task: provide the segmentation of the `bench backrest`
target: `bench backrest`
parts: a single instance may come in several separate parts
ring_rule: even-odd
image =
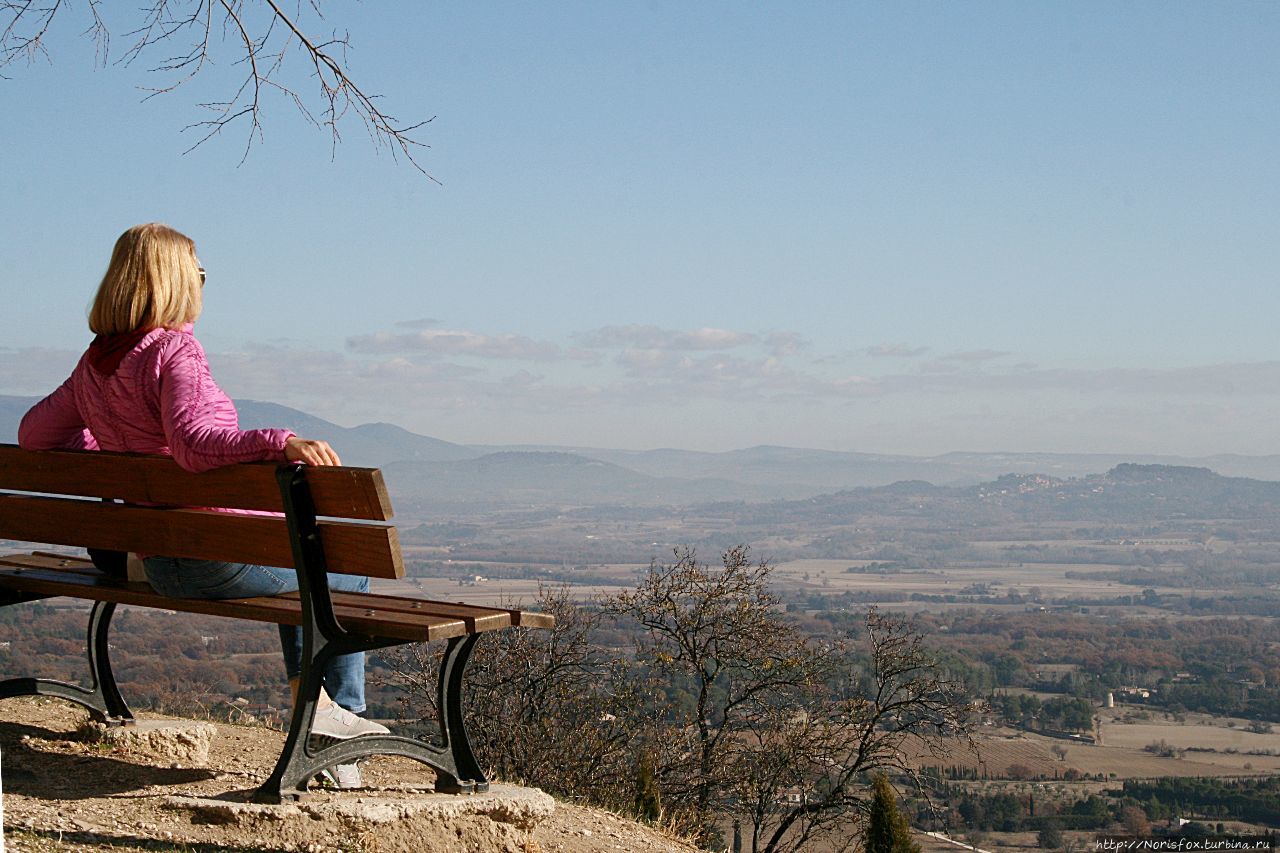
[[[0,443],[0,538],[160,555],[193,557],[293,568],[293,551],[284,517],[236,514],[192,508],[211,507],[280,513],[285,509],[274,463],[246,463],[193,474],[166,457],[91,451],[28,451]],[[396,528],[384,523],[393,514],[380,470],[346,467],[309,467],[304,471],[319,522],[318,531],[330,572],[396,579],[405,574]],[[123,501],[115,504],[89,498]]]

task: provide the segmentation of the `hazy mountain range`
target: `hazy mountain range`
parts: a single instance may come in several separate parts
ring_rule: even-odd
[[[756,515],[775,527],[797,523],[812,529],[873,518],[880,530],[901,527],[967,530],[988,529],[1010,523],[1085,522],[1096,524],[1220,523],[1225,520],[1263,520],[1249,525],[1254,532],[1272,528],[1280,513],[1280,482],[1224,476],[1202,467],[1124,463],[1104,472],[1063,479],[1039,474],[1006,474],[994,480],[971,486],[939,486],[920,481],[902,481],[886,486],[848,489],[807,500],[775,501],[765,505],[724,506],[722,514]],[[720,508],[713,505],[699,508],[711,514]]]
[[[1199,458],[1122,454],[984,453],[955,452],[929,457],[845,452],[766,446],[717,453],[667,449],[639,451],[575,447],[461,445],[413,433],[391,424],[379,423],[346,428],[284,406],[247,400],[237,402],[242,428],[287,427],[309,437],[327,439],[338,449],[347,464],[384,468],[400,511],[467,505],[479,509],[557,504],[689,505],[714,501],[756,501],[798,499],[854,488],[883,486],[902,481],[923,481],[940,486],[974,486],[1010,474],[1043,474],[1059,479],[1082,477],[1127,463],[1208,468],[1228,476],[1280,481],[1280,455],[1260,456],[1221,455]],[[0,396],[0,442],[16,442],[17,423],[36,398]]]

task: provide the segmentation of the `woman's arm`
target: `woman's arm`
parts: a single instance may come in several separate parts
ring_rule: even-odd
[[[76,405],[72,387],[73,377],[69,377],[58,389],[31,408],[22,419],[18,433],[18,443],[22,448],[32,450],[81,449],[98,450],[98,444],[88,429]]]
[[[213,380],[202,349],[193,337],[182,336],[160,362],[159,397],[162,424],[173,459],[183,468],[196,472],[242,462],[268,460],[282,461],[286,459],[286,445],[295,433],[281,429],[239,430],[235,407]]]

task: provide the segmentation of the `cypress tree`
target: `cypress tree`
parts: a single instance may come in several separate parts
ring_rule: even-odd
[[[637,770],[635,800],[634,804],[636,816],[641,820],[652,823],[657,821],[661,815],[661,807],[660,792],[656,782],[652,757],[646,752],[641,758]]]
[[[894,790],[883,774],[875,776],[872,787],[872,799],[864,843],[865,853],[920,853],[920,846],[912,840],[909,822],[899,811]]]

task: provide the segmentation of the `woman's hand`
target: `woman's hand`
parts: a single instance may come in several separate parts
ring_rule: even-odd
[[[286,440],[285,454],[287,461],[302,462],[310,465],[321,466],[338,466],[342,464],[338,455],[326,441],[302,439],[296,435]]]

